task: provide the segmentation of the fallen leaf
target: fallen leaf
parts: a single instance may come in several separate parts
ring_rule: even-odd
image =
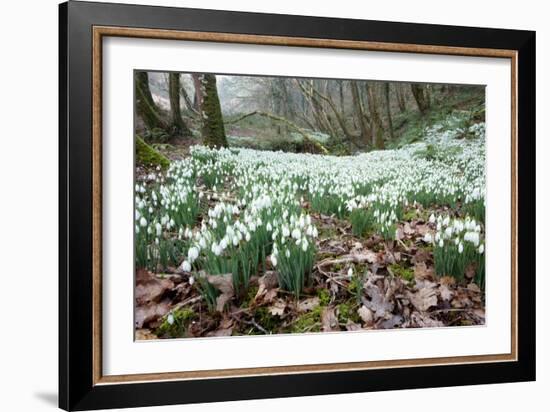
[[[439,287],[439,293],[443,301],[450,301],[454,295],[454,293],[447,285],[443,284],[442,283]]]
[[[231,274],[224,274],[222,275],[208,275],[207,280],[210,284],[220,291],[221,293],[216,300],[216,310],[220,312],[224,310],[225,305],[231,300],[234,295],[232,276]]]
[[[270,314],[274,316],[277,316],[282,317],[282,315],[283,315],[287,305],[286,302],[281,299],[277,301],[272,305],[268,308]]]
[[[334,308],[330,307],[325,307],[322,312],[321,315],[322,330],[325,332],[339,330],[339,325],[337,317],[336,317]]]
[[[346,330],[351,331],[355,331],[363,329],[359,323],[355,323],[348,319],[347,323],[346,324]]]
[[[411,235],[415,233],[415,230],[411,228],[411,225],[407,222],[406,222],[403,227],[403,231],[405,235]]]
[[[409,298],[414,307],[419,311],[424,312],[428,310],[429,308],[437,305],[437,296],[436,289],[432,287],[424,287],[419,290],[415,293],[409,293]]]
[[[428,268],[425,262],[420,262],[415,265],[414,270],[414,274],[415,278],[420,280],[427,279],[432,279],[434,276],[434,272],[433,268]]]
[[[174,288],[174,283],[168,279],[158,278],[153,274],[144,270],[139,270],[136,274],[136,280],[135,297],[137,305],[146,305],[152,302],[159,302],[166,292]]]
[[[362,320],[367,326],[371,326],[373,324],[374,318],[373,313],[370,309],[363,305],[357,310],[358,314]]]
[[[298,302],[297,307],[298,312],[307,312],[312,310],[318,306],[319,306],[320,302],[319,297],[312,297],[314,298],[309,298],[302,301]]]
[[[136,307],[135,314],[135,324],[136,328],[142,328],[151,322],[156,320],[167,314],[170,310],[170,301],[167,299],[159,303],[152,302],[148,305],[143,305]]]
[[[158,339],[158,337],[148,329],[136,329],[135,334],[135,340],[154,340]]]
[[[418,327],[440,327],[444,326],[443,322],[439,321],[440,320],[430,318],[430,317],[425,314],[417,312],[413,312],[411,316],[411,326]]]
[[[269,303],[276,297],[277,293],[277,289],[278,283],[277,276],[276,272],[272,271],[268,271],[265,275],[259,278],[258,283],[258,290],[254,299],[255,303],[259,304],[264,303]]]

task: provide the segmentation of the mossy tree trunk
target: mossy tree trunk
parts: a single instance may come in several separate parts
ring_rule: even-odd
[[[200,110],[202,121],[202,133],[204,144],[211,147],[228,147],[225,131],[221,107],[218,95],[215,75],[211,74],[199,74],[198,79],[200,84],[198,89],[200,97]]]
[[[421,84],[414,84],[414,82],[411,86],[411,90],[418,107],[421,114],[425,114],[429,108],[430,104],[430,99],[427,91],[425,86]]]
[[[350,84],[353,103],[354,115],[357,121],[359,127],[360,133],[360,139],[362,143],[368,145],[371,139],[370,131],[368,126],[360,96],[358,87],[356,81],[351,81]]]
[[[169,73],[169,90],[170,112],[170,128],[169,132],[171,136],[190,136],[191,132],[183,120],[181,111],[180,100],[180,77],[179,73]]]
[[[394,140],[395,136],[394,137],[393,126],[392,117],[390,103],[390,83],[385,81],[384,86],[384,90],[385,104],[389,135],[391,140]]]
[[[403,84],[399,83],[395,83],[395,90],[399,109],[402,113],[406,111],[406,105],[403,87]]]
[[[378,110],[379,106],[376,90],[373,89],[378,85],[376,84],[370,85],[367,81],[365,84],[365,90],[367,94],[368,104],[371,120],[372,130],[373,146],[378,149],[385,149],[384,138],[384,129],[380,115]]]
[[[167,125],[163,119],[157,106],[153,99],[149,85],[148,72],[136,72],[135,77],[136,99],[136,106],[137,114],[141,117],[144,122],[146,127],[150,130],[157,128],[166,129]]]

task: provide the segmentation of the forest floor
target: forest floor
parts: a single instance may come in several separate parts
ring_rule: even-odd
[[[320,332],[404,328],[483,325],[485,321],[484,295],[477,285],[468,281],[459,283],[451,276],[435,276],[432,248],[423,241],[424,236],[435,226],[427,220],[431,213],[443,213],[449,210],[426,210],[417,205],[406,210],[403,220],[398,223],[397,239],[388,241],[374,233],[360,237],[354,236],[349,221],[309,211],[315,224],[319,229],[314,266],[310,282],[298,300],[293,294],[279,288],[275,268],[269,266],[262,277],[252,276],[247,292],[237,296],[231,285],[231,276],[218,276],[217,285],[225,296],[222,310],[212,311],[207,307],[191,275],[172,267],[164,273],[152,273],[144,269],[136,273],[136,338],[143,339]]]

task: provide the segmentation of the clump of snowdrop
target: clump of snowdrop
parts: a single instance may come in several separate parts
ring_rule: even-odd
[[[469,217],[464,219],[452,218],[448,216],[439,216],[432,220],[436,227],[435,234],[427,233],[422,240],[427,243],[433,243],[434,249],[434,261],[436,274],[442,276],[447,275],[452,276],[460,280],[464,278],[465,272],[469,269],[475,271],[475,280],[480,287],[484,287],[485,270],[484,259],[484,238],[481,224],[474,219]]]

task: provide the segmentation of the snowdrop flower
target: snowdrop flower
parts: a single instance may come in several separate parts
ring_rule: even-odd
[[[285,251],[285,254],[286,258],[290,258],[290,252],[287,248]]]
[[[270,222],[268,222],[266,226],[266,230],[269,232],[273,231],[272,230],[272,226]]]
[[[301,233],[299,229],[297,228],[295,228],[292,232],[292,238],[295,238],[293,239],[299,240],[301,237]]]
[[[180,269],[184,272],[190,272],[191,270],[191,266],[190,262],[186,261],[183,261],[180,267]]]
[[[161,224],[157,222],[155,225],[156,233],[157,237],[160,237],[162,233],[162,228]]]
[[[347,275],[349,278],[353,277],[353,274],[354,272],[352,267],[351,266],[348,270]]]
[[[431,233],[427,232],[429,233],[426,233],[423,239],[424,242],[428,243],[432,243],[433,239]]]
[[[463,250],[463,245],[461,241],[458,245],[458,250],[459,254],[462,254]]]
[[[277,258],[276,256],[272,254],[270,258],[271,262],[274,268],[275,267],[277,266]]]
[[[435,214],[431,214],[429,218],[429,222],[433,224],[434,222],[435,224],[436,219],[434,215]]]
[[[175,322],[174,317],[172,313],[170,313],[167,317],[167,321],[171,326],[172,324],[173,326],[174,320]]]
[[[145,217],[141,217],[140,222],[140,226],[142,227],[146,227],[147,225],[147,219],[146,221]]]
[[[288,225],[287,227],[286,225],[282,227],[282,233],[283,237],[289,237],[290,235],[290,231],[288,227]]]
[[[444,245],[443,239],[440,239],[438,245],[441,249]]]
[[[192,286],[194,284],[195,280],[196,279],[192,276],[190,276],[188,281],[190,286]]]
[[[306,238],[304,238],[306,237],[302,238],[302,248],[303,252],[306,252],[308,248],[308,242]]]
[[[198,258],[199,252],[198,248],[194,247],[190,247],[192,248],[189,248],[188,253],[187,255],[190,262],[192,263]]]
[[[481,254],[485,253],[484,252],[484,246],[485,245],[481,244],[478,249],[478,253]]]
[[[246,242],[249,242],[251,240],[251,236],[249,232],[246,232],[245,237]]]

